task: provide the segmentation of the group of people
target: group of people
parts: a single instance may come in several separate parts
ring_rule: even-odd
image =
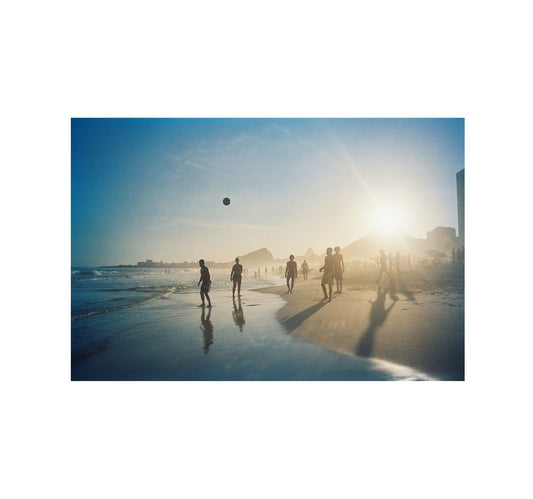
[[[343,257],[340,251],[340,247],[334,247],[334,255],[332,247],[327,247],[324,265],[318,270],[323,273],[321,285],[324,295],[324,300],[332,301],[332,292],[334,281],[337,287],[336,293],[342,294],[343,274],[345,270]],[[326,290],[326,284],[329,289],[329,296]]]
[[[200,278],[197,285],[200,286],[200,294],[203,308],[205,305],[205,299],[208,303],[207,307],[211,307],[211,302],[209,294],[211,284],[211,280],[209,270],[203,259],[199,260],[200,272]],[[234,299],[236,288],[239,298],[241,295],[241,285],[242,281],[243,267],[239,262],[239,258],[237,257],[230,273],[230,281],[233,281],[232,295]]]
[[[400,265],[401,257],[399,252],[397,252],[395,257],[393,257],[391,252],[388,257],[382,248],[381,250],[380,248],[378,257],[377,262],[379,269],[379,276],[377,281],[378,285],[380,284],[384,273],[387,275],[390,281],[392,281],[392,273],[394,266],[399,276],[401,272],[400,269]],[[409,267],[411,266],[410,255],[409,256]]]
[[[343,274],[345,269],[343,257],[340,251],[340,247],[334,247],[335,254],[331,247],[327,248],[324,264],[319,270],[323,273],[321,285],[324,293],[324,299],[331,301],[333,285],[336,281],[337,289],[337,293],[342,293]],[[205,302],[207,299],[207,307],[212,307],[209,294],[211,283],[210,273],[208,268],[205,264],[205,260],[199,260],[200,272],[200,278],[197,285],[200,286],[201,306],[205,308]],[[234,299],[237,290],[237,297],[241,297],[241,290],[243,267],[239,262],[239,258],[237,257],[230,273],[230,280],[233,284],[232,289],[232,295]],[[294,256],[291,254],[285,268],[285,276],[288,290],[288,294],[293,292],[295,279],[298,277],[298,266]],[[310,271],[308,264],[305,259],[300,269],[305,281]],[[329,296],[326,290],[326,285],[329,286]]]
[[[338,294],[342,293],[343,274],[345,269],[343,257],[340,251],[340,247],[336,246],[334,255],[331,247],[327,248],[324,264],[318,271],[323,272],[321,284],[324,294],[324,299],[331,301],[334,281],[336,282]],[[294,288],[294,282],[298,275],[298,267],[293,255],[291,254],[286,265],[285,275],[288,293],[292,293]],[[306,281],[309,271],[309,266],[305,259],[300,269]],[[325,285],[329,286],[329,296],[328,294]]]
[[[343,276],[345,269],[343,256],[340,252],[340,246],[327,248],[323,266],[318,270],[323,273],[321,281],[321,285],[325,300],[331,301],[332,297],[334,284],[336,284],[336,294],[342,294]],[[400,276],[400,265],[401,257],[398,251],[394,257],[391,252],[387,257],[383,249],[380,249],[377,261],[379,270],[378,285],[385,274],[392,282],[392,273],[394,267]],[[199,261],[200,267],[200,279],[198,283],[199,289],[203,307],[207,299],[208,307],[212,307],[209,295],[211,283],[209,271],[203,259]],[[243,271],[243,267],[239,262],[238,256],[230,272],[230,280],[232,284],[232,295],[235,299],[235,291],[240,298]],[[295,280],[298,276],[298,267],[295,257],[291,254],[285,268],[285,276],[288,293],[293,293]],[[310,271],[308,264],[305,259],[300,269],[305,281]],[[408,259],[409,269],[411,266],[411,258],[409,254]]]

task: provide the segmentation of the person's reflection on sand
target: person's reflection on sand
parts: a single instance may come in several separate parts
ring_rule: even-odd
[[[208,353],[210,345],[214,344],[213,343],[213,326],[210,320],[211,308],[208,309],[207,317],[205,314],[205,307],[202,307],[201,324],[200,328],[203,332],[204,346],[204,354]]]
[[[235,298],[233,298],[233,309],[232,313],[233,319],[235,323],[239,328],[241,332],[243,331],[243,327],[245,323],[242,306],[240,297],[239,299],[238,297],[238,306],[235,300]]]

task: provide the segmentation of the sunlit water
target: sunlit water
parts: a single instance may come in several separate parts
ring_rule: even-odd
[[[253,292],[254,288],[280,284],[284,281],[277,275],[268,275],[261,279],[243,278],[242,300],[232,300],[228,270],[211,270],[213,284],[211,289],[212,309],[199,307],[200,299],[197,284],[200,271],[175,269],[166,274],[163,269],[72,269],[72,329],[72,380],[385,380],[430,379],[425,375],[409,368],[388,363],[336,353],[291,337],[276,319],[275,314],[286,302],[278,295]]]

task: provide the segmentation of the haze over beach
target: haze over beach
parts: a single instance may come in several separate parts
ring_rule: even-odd
[[[189,380],[337,380],[464,380],[464,119],[80,119],[72,119],[72,380]],[[335,280],[328,301],[326,248],[337,246],[344,257],[343,286]],[[198,260],[205,259],[210,270],[212,308],[200,307]],[[242,265],[242,297],[231,288],[230,271],[238,256]],[[298,272],[292,289],[286,280],[288,255],[294,255]],[[304,259],[311,269],[302,280]]]

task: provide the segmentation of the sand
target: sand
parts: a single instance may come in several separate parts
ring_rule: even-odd
[[[300,276],[296,281],[293,293],[288,295],[286,286],[264,288],[259,291],[280,294],[288,303],[278,312],[277,317],[289,333],[305,341],[314,343],[329,349],[362,357],[376,358],[419,369],[433,377],[444,380],[464,380],[464,270],[462,266],[445,264],[435,269],[418,269],[394,275],[392,286],[385,277],[380,288],[376,285],[377,271],[373,269],[353,269],[345,274],[342,294],[334,294],[331,302],[324,302],[320,276],[315,270],[305,282]]]

